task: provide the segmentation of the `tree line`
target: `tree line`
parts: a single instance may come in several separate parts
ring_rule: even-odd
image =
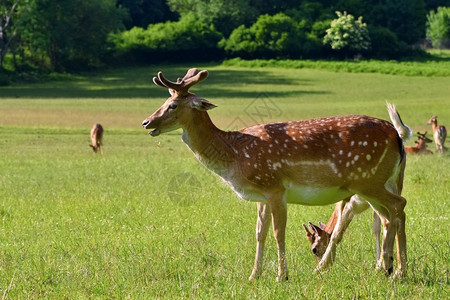
[[[182,60],[216,60],[228,57],[257,58],[347,58],[357,56],[386,59],[394,59],[417,54],[418,46],[426,42],[435,47],[448,47],[450,38],[450,0],[218,0],[0,0],[0,70],[19,71],[27,68],[60,71],[73,71],[123,63],[134,63]]]

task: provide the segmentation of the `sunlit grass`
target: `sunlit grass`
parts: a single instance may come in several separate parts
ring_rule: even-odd
[[[307,299],[366,298],[436,299],[447,298],[449,265],[449,156],[408,157],[404,190],[408,203],[406,207],[409,265],[409,274],[405,281],[393,281],[375,272],[375,241],[371,233],[372,213],[368,211],[354,219],[338,250],[335,266],[328,273],[312,274],[315,264],[301,226],[305,221],[326,222],[332,211],[332,206],[322,207],[288,206],[287,246],[290,283],[276,284],[276,247],[273,238],[268,238],[262,278],[254,283],[246,282],[253,264],[256,205],[240,200],[217,178],[202,167],[180,140],[180,131],[152,138],[140,126],[141,121],[156,109],[168,95],[166,90],[150,85],[150,77],[160,69],[173,79],[185,72],[187,66],[170,66],[111,71],[75,81],[0,88],[0,225],[0,294],[10,299],[70,298],[139,299],[162,298],[303,298]],[[432,130],[425,122],[435,113],[444,125],[450,118],[448,77],[409,77],[374,74],[352,74],[310,70],[256,69],[207,65],[211,77],[192,91],[220,106],[211,112],[212,119],[223,129],[234,124],[249,125],[253,123],[351,113],[360,113],[388,118],[384,104],[387,99],[396,104],[404,121],[416,131]],[[95,121],[105,126],[105,156],[94,156],[89,146],[89,129]],[[274,105],[279,109],[261,116],[252,115],[254,107],[263,103]],[[148,81],[148,88],[133,90],[134,83],[144,86]]]

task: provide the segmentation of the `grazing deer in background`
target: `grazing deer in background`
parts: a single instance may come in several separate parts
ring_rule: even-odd
[[[355,214],[359,214],[366,210],[370,206],[368,202],[362,199],[358,195],[354,195],[350,198],[348,198],[336,204],[335,209],[327,224],[319,223],[319,227],[310,222],[308,223],[310,230],[308,228],[304,223],[303,226],[306,232],[306,236],[311,245],[311,250],[315,257],[317,262],[319,263],[324,255],[330,243],[332,234],[338,222],[339,212],[342,211],[341,217],[343,225],[340,233],[336,233],[335,246],[330,246],[331,260],[331,264],[334,260],[335,256],[335,247],[339,244],[346,229],[353,218]],[[374,217],[373,230],[376,241],[376,260],[379,261],[381,249],[380,246],[380,231],[381,222],[380,218],[376,212],[374,212]],[[343,204],[346,207],[342,208]]]
[[[423,135],[419,132],[417,132],[418,138],[417,142],[415,140],[416,145],[414,146],[405,146],[405,152],[408,154],[419,154],[417,155],[424,154],[433,154],[433,152],[428,149],[426,144],[432,142],[432,140],[427,137],[426,136],[427,132],[426,131]]]
[[[444,153],[445,149],[444,144],[446,139],[447,133],[445,126],[440,125],[439,127],[437,121],[437,116],[432,116],[428,122],[427,123],[428,125],[432,125],[433,133],[433,135],[437,150],[440,153]]]
[[[103,128],[100,124],[96,123],[97,124],[94,124],[90,132],[91,139],[92,141],[92,145],[90,145],[90,146],[96,154],[99,150],[101,155],[103,155],[103,145],[102,141],[103,135]]]
[[[390,105],[387,110],[394,125],[381,119],[360,115],[354,115],[255,125],[238,131],[224,132],[213,124],[207,111],[217,106],[189,92],[190,87],[208,78],[208,70],[189,69],[185,76],[174,82],[165,78],[161,72],[153,80],[156,85],[168,89],[171,95],[160,108],[143,121],[142,125],[153,137],[179,128],[183,129],[182,139],[202,164],[221,177],[241,198],[257,202],[256,251],[254,267],[249,279],[254,279],[261,274],[264,245],[271,220],[278,251],[278,281],[288,279],[285,246],[285,234],[288,203],[308,205],[328,205],[357,194],[363,196],[380,215],[385,231],[383,238],[382,251],[377,266],[390,275],[393,270],[393,245],[396,237],[398,267],[395,276],[402,276],[406,273],[407,259],[404,208],[407,200],[400,196],[406,159],[402,139],[410,134],[410,129],[403,124],[394,106]],[[331,258],[326,252],[319,267],[327,267]]]

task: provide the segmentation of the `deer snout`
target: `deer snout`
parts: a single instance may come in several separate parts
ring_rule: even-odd
[[[155,124],[151,124],[151,122],[146,119],[142,122],[142,126],[146,129],[152,129],[152,128],[154,129],[150,131],[149,134],[154,137],[154,136],[158,136],[161,132],[160,129],[156,128]]]
[[[149,125],[150,121],[148,121],[147,119],[142,122],[142,126],[146,129],[148,129],[147,126]]]
[[[318,253],[317,252],[317,248],[316,247],[312,248],[313,255],[314,254]]]

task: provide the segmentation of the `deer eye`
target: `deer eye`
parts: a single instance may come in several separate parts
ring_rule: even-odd
[[[172,109],[173,110],[177,108],[177,105],[175,103],[171,103],[170,105],[169,103],[168,109]]]

